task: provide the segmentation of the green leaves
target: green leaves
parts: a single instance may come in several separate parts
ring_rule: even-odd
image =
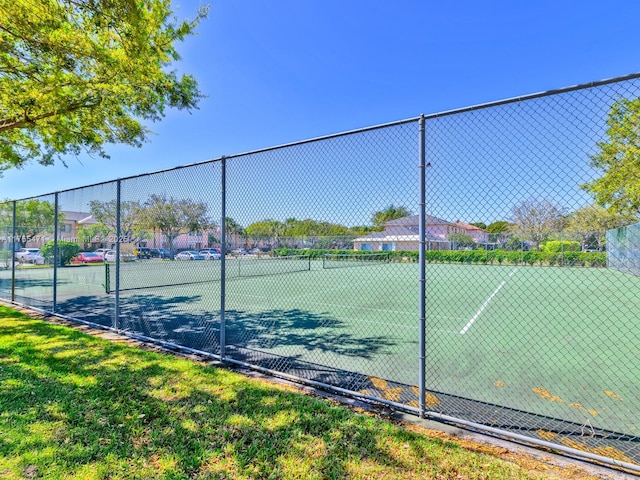
[[[21,246],[25,246],[28,241],[41,234],[52,232],[55,221],[55,207],[54,203],[42,200],[34,199],[23,201],[16,202],[16,219],[15,217],[16,229],[15,234],[16,240]],[[13,203],[7,201],[0,204],[0,225],[6,226],[11,228],[13,224]],[[64,222],[64,214],[59,213],[58,218],[59,223]]]
[[[600,205],[607,206],[614,212],[631,213],[640,213],[640,99],[629,100],[623,99],[615,103],[612,108],[607,121],[609,127],[607,131],[608,141],[598,143],[599,152],[591,157],[591,165],[603,171],[603,177],[583,185],[583,188],[592,194]]]
[[[269,219],[262,220],[248,225],[244,231],[249,237],[270,237],[274,238],[285,237],[328,236],[349,236],[360,235],[366,231],[361,227],[348,227],[343,225],[326,222],[317,221],[312,219],[298,220],[294,218],[287,218],[285,222]]]
[[[194,32],[196,26],[207,14],[207,8],[199,8],[193,21],[178,22],[173,18],[169,0],[150,0],[114,2],[105,0],[51,0],[38,2],[16,0],[0,4],[0,171],[20,166],[34,160],[47,166],[67,154],[78,154],[82,151],[107,157],[103,147],[105,143],[123,143],[139,146],[148,139],[149,131],[140,120],[157,121],[163,117],[166,108],[195,109],[202,96],[193,77],[188,75],[180,76],[167,68],[179,58],[174,44]]]
[[[144,202],[138,215],[138,219],[141,225],[150,229],[157,229],[167,236],[170,244],[177,235],[190,232],[201,231],[211,226],[214,223],[209,219],[206,204],[186,199],[179,200],[163,195],[151,194],[149,199]]]
[[[402,206],[397,207],[392,204],[384,210],[382,211],[375,212],[371,220],[375,230],[380,230],[380,231],[384,228],[384,224],[389,221],[409,216],[412,214],[406,207]]]

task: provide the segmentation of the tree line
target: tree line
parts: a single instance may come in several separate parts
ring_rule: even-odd
[[[606,231],[638,222],[638,215],[627,210],[619,211],[608,209],[596,204],[586,206],[572,212],[568,213],[561,207],[547,199],[532,198],[520,202],[513,207],[508,220],[497,221],[487,225],[482,222],[471,223],[488,231],[494,241],[505,243],[510,242],[514,244],[526,242],[532,249],[540,249],[543,244],[550,241],[561,239],[574,239],[584,248],[593,248],[602,251],[606,241]],[[456,238],[459,244],[461,239]],[[466,244],[468,239],[463,239]]]
[[[100,243],[119,232],[120,238],[124,243],[138,244],[151,238],[154,232],[161,232],[170,248],[176,238],[183,234],[207,232],[206,244],[219,244],[219,223],[211,218],[206,203],[187,199],[178,199],[162,194],[152,194],[144,201],[121,201],[119,215],[120,227],[118,231],[116,200],[104,201],[94,200],[89,202],[89,212],[96,222],[78,227],[78,241],[83,244]],[[586,206],[568,214],[560,207],[545,199],[527,199],[514,206],[508,219],[490,223],[476,222],[470,223],[487,231],[493,243],[528,243],[531,248],[538,249],[543,243],[560,237],[577,239],[582,245],[600,249],[604,247],[606,231],[637,222],[637,216],[629,212],[612,211],[598,205]],[[225,220],[227,240],[249,237],[270,239],[276,247],[283,238],[326,237],[355,237],[382,230],[386,222],[411,215],[411,211],[403,206],[391,205],[371,215],[371,225],[351,226],[323,221],[289,218],[283,221],[267,219],[251,223],[244,227],[229,216]],[[55,211],[53,202],[35,199],[16,202],[16,221],[15,242],[25,246],[37,236],[53,232]],[[13,202],[0,203],[0,224],[3,228],[5,237],[13,231]],[[454,233],[447,239],[460,247],[478,246],[470,235]],[[58,225],[64,222],[66,216],[62,212],[58,214]]]
[[[89,214],[93,216],[95,222],[80,225],[77,230],[77,240],[82,244],[104,243],[118,232],[121,242],[137,244],[151,238],[153,232],[161,232],[169,246],[182,234],[207,232],[207,243],[220,243],[220,221],[212,220],[207,203],[188,199],[178,199],[162,194],[153,194],[143,201],[121,201],[119,213],[115,200],[103,201],[95,200],[89,201]],[[230,237],[245,237],[278,239],[288,237],[350,237],[363,235],[381,227],[379,221],[384,212],[376,212],[373,216],[371,226],[349,226],[323,221],[289,218],[283,221],[267,219],[254,222],[244,227],[231,217],[225,219],[226,234]],[[23,246],[40,235],[53,234],[55,219],[55,210],[53,202],[35,199],[16,202],[16,242]],[[13,202],[6,200],[0,204],[0,225],[4,230],[5,236],[11,234],[13,226]],[[63,225],[66,216],[61,211],[58,215],[58,224]],[[399,209],[395,214],[410,213],[405,209]]]

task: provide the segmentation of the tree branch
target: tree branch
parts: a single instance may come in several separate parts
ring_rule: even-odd
[[[6,131],[18,128],[22,128],[29,125],[33,125],[38,121],[58,115],[73,112],[85,108],[92,108],[100,104],[100,100],[96,98],[93,102],[85,101],[72,102],[65,108],[51,112],[44,113],[33,117],[29,117],[25,110],[24,118],[16,118],[0,120],[0,132]]]

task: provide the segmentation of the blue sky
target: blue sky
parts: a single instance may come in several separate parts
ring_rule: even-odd
[[[640,29],[640,2],[615,0],[601,1],[470,1],[444,2],[409,0],[386,1],[370,0],[273,0],[268,2],[255,0],[213,1],[209,17],[199,26],[199,34],[178,46],[183,58],[177,67],[195,75],[207,97],[193,113],[170,111],[162,122],[149,125],[156,135],[140,149],[122,146],[108,146],[109,160],[85,157],[69,158],[65,166],[44,167],[36,164],[5,173],[0,180],[0,198],[22,198],[243,152],[440,111],[608,78],[640,71],[638,36]],[[190,16],[196,2],[177,0],[175,5],[180,16]]]

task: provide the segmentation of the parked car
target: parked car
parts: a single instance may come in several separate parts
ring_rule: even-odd
[[[221,257],[220,253],[215,249],[204,249],[199,252],[205,259],[212,260],[219,260]]]
[[[105,252],[104,257],[104,261],[107,262],[115,262],[116,260],[116,251],[114,250],[109,250]],[[135,261],[136,257],[132,254],[126,253],[121,253],[120,255],[120,259],[122,262],[126,262]]]
[[[97,249],[93,252],[103,257],[103,259],[106,253],[107,252],[112,250],[110,249],[105,248],[101,248]]]
[[[38,248],[21,248],[15,252],[15,259],[21,262],[29,262],[33,260],[40,252]]]
[[[137,247],[137,248],[133,250],[133,254],[138,258],[151,258],[151,249],[146,247]]]
[[[104,261],[102,256],[94,252],[80,252],[77,256],[72,259],[72,263],[80,264],[93,263],[100,263]]]
[[[163,248],[154,248],[150,250],[151,256],[153,258],[162,258],[160,259],[166,258],[170,258],[170,253],[167,249]]]
[[[114,250],[107,250],[104,254],[104,260],[108,262],[115,262],[116,260],[116,251]]]
[[[182,251],[184,252],[180,252],[174,256],[175,261],[176,260],[203,260],[206,258],[198,252],[196,251]]]
[[[21,248],[15,252],[15,259],[22,263],[43,264],[45,263],[45,259],[40,253],[39,249],[35,248]]]

